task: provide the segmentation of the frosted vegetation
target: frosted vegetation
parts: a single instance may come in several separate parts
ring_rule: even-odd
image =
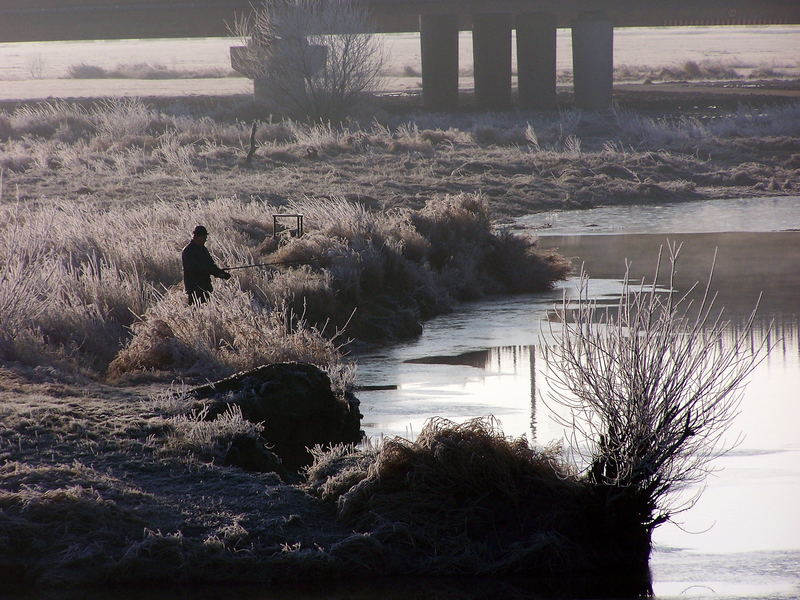
[[[796,141],[800,130],[800,103],[787,103],[752,108],[744,106],[713,118],[649,116],[618,109],[614,123],[594,123],[577,112],[501,114],[381,114],[379,118],[336,125],[285,121],[260,123],[256,136],[257,148],[252,165],[240,164],[249,146],[251,120],[262,116],[250,102],[228,99],[207,106],[202,101],[151,105],[138,100],[112,100],[89,104],[47,103],[0,111],[0,169],[4,174],[3,198],[24,200],[44,196],[105,202],[148,204],[156,197],[212,199],[232,195],[282,201],[299,196],[326,197],[334,195],[359,200],[372,209],[402,205],[420,209],[427,197],[445,192],[480,190],[491,202],[493,215],[530,213],[539,210],[620,202],[784,193],[797,189],[800,154]]]
[[[350,578],[398,575],[525,575],[537,577],[533,584],[586,598],[599,592],[639,598],[650,589],[648,563],[652,530],[686,506],[672,504],[672,493],[707,474],[710,460],[729,447],[722,438],[738,405],[738,390],[760,356],[745,327],[736,337],[737,354],[721,351],[727,326],[706,301],[696,317],[687,312],[686,298],[661,297],[657,283],[630,287],[620,299],[617,313],[601,315],[585,294],[564,303],[559,312],[565,338],[548,351],[549,378],[590,400],[570,405],[576,430],[573,449],[586,449],[583,459],[570,458],[558,444],[537,449],[524,438],[508,439],[493,419],[478,419],[459,424],[432,418],[415,441],[392,439],[357,447],[318,448],[300,486],[284,486],[276,474],[250,473],[220,465],[233,437],[257,438],[268,423],[250,423],[235,406],[210,421],[186,399],[186,388],[174,387],[147,398],[117,393],[91,382],[48,382],[47,368],[40,368],[41,387],[23,386],[10,369],[2,372],[9,400],[0,405],[2,539],[19,542],[0,544],[0,561],[8,581],[67,587],[92,584],[245,583]]]
[[[66,78],[79,79],[183,79],[231,77],[238,76],[236,72],[219,68],[197,69],[192,70],[171,68],[159,63],[122,63],[110,68],[84,63],[79,63],[68,66]]]
[[[294,201],[288,209],[306,214],[307,234],[281,245],[271,235],[271,207],[263,202],[222,198],[206,203],[179,204],[165,201],[110,211],[59,200],[38,205],[10,202],[0,209],[2,275],[0,279],[0,356],[5,360],[115,376],[133,371],[156,370],[215,377],[273,362],[297,361],[313,363],[327,370],[340,390],[351,382],[351,367],[342,360],[338,347],[348,336],[375,341],[417,334],[420,320],[451,308],[455,301],[489,293],[544,289],[568,267],[556,257],[536,252],[530,243],[512,236],[492,233],[482,197],[466,194],[431,199],[423,210],[376,213],[341,198]],[[213,249],[219,264],[227,266],[269,262],[309,263],[281,270],[243,269],[226,284],[218,284],[212,303],[188,308],[181,285],[180,248],[196,222],[209,223],[213,232]],[[511,271],[525,275],[517,282]]]
[[[491,293],[540,289],[566,271],[556,258],[539,255],[528,241],[494,230],[492,218],[553,208],[698,197],[790,193],[798,188],[800,103],[739,110],[725,117],[660,119],[618,111],[615,124],[586,122],[577,112],[480,115],[385,115],[382,121],[310,124],[290,120],[258,124],[254,160],[244,161],[250,142],[249,104],[152,106],[139,100],[111,100],[88,104],[46,103],[0,112],[0,262],[3,268],[0,280],[0,350],[4,359],[33,365],[60,364],[95,374],[119,375],[141,369],[220,375],[275,360],[304,360],[325,367],[342,387],[351,377],[336,348],[349,337],[373,341],[416,334],[421,320],[453,307],[454,302]],[[234,280],[218,286],[213,303],[193,311],[183,309],[178,253],[196,222],[212,229],[211,247],[221,266],[270,261],[304,261],[309,264],[279,271],[256,269],[238,271]],[[305,213],[308,235],[282,247],[270,242],[272,212]]]

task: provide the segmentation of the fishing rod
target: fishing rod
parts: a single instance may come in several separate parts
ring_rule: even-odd
[[[297,264],[307,264],[316,261],[312,260],[300,260],[290,261],[272,262],[262,263],[243,265],[228,267],[224,267],[221,269],[227,271],[231,270],[257,267],[272,266],[282,265]]]

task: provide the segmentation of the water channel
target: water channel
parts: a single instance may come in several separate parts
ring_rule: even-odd
[[[754,345],[765,339],[771,350],[750,376],[730,437],[743,436],[738,446],[717,462],[698,503],[655,531],[652,567],[657,598],[800,598],[800,345],[800,197],[787,198],[703,201],[659,206],[630,206],[539,215],[519,219],[517,227],[538,231],[542,247],[556,248],[588,272],[592,297],[613,302],[620,292],[627,257],[632,278],[652,277],[659,248],[669,240],[682,244],[675,287],[679,292],[706,280],[717,250],[712,287],[718,293],[717,302],[734,331],[741,327],[762,295],[751,338]],[[358,356],[360,385],[396,385],[398,389],[361,392],[364,430],[372,437],[400,435],[414,438],[429,417],[440,416],[459,421],[493,414],[508,436],[524,435],[539,445],[563,438],[567,432],[553,419],[538,345],[549,328],[548,310],[576,285],[572,278],[548,293],[487,300],[466,304],[455,312],[427,322],[421,338]]]

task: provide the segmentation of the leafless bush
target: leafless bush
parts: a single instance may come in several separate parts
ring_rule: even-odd
[[[551,399],[570,410],[563,423],[574,431],[573,446],[590,482],[609,491],[609,512],[615,499],[635,508],[627,511],[648,531],[693,505],[697,497],[678,494],[688,485],[701,482],[713,468],[711,463],[735,444],[724,437],[737,413],[744,379],[758,363],[761,349],[751,347],[749,333],[752,318],[736,335],[727,334],[728,325],[715,310],[708,282],[697,306],[690,298],[691,290],[679,298],[674,295],[673,278],[680,247],[670,243],[668,288],[657,287],[660,256],[654,283],[637,287],[626,280],[617,309],[600,311],[588,296],[588,279],[582,275],[576,299],[565,299],[558,312],[562,326],[552,345],[543,344]]]
[[[334,0],[330,2],[317,2],[313,0],[269,0],[258,5],[250,17],[237,19],[231,30],[247,44],[242,58],[247,76],[256,80],[257,89],[263,93],[263,99],[278,113],[317,120],[339,119],[350,113],[360,102],[364,93],[372,91],[379,85],[379,74],[383,65],[383,52],[378,38],[369,33],[372,29],[368,10],[356,0]]]

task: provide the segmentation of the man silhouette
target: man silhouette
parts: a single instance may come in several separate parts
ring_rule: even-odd
[[[223,279],[229,279],[231,274],[217,266],[205,245],[208,234],[207,228],[199,224],[193,231],[193,236],[191,240],[182,251],[182,258],[184,285],[190,305],[206,302],[213,289],[211,282],[211,275]]]

